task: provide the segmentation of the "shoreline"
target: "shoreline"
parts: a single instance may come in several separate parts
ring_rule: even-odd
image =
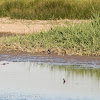
[[[35,54],[23,52],[6,52],[0,51],[0,56],[3,56],[0,58],[0,62],[1,61],[7,57],[4,55],[7,55],[9,60],[10,57],[10,59],[14,57],[24,57],[24,56],[29,58],[26,59],[29,59],[31,57],[38,57],[36,58],[42,57],[46,58],[46,57],[50,59],[51,58],[55,59],[58,58],[64,60],[65,60],[66,64],[67,62],[68,61],[73,59],[80,62],[90,62],[95,61],[96,62],[100,62],[100,56],[90,56],[82,55],[84,56],[76,55],[63,55],[51,54],[47,54],[35,53]],[[98,63],[99,64],[100,66],[100,63]]]

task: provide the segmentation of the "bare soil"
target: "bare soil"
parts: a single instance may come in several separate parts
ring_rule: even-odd
[[[48,30],[52,27],[61,26],[67,26],[66,22],[67,23],[71,23],[72,24],[84,22],[87,22],[87,20],[70,20],[66,19],[62,20],[27,20],[15,19],[11,19],[7,17],[8,18],[0,18],[0,36],[4,35],[15,34],[27,34],[39,32],[43,30],[43,31],[47,31]]]

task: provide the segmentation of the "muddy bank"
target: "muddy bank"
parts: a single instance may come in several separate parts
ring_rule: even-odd
[[[53,63],[66,64],[71,65],[69,64],[74,65],[76,64],[81,65],[79,64],[83,65],[81,64],[85,65],[83,64],[87,65],[85,64],[96,65],[100,65],[100,56],[73,56],[75,55],[71,56],[67,56],[69,55],[62,56],[54,54],[34,54],[22,52],[0,52],[0,61],[6,61],[21,62],[38,62]]]

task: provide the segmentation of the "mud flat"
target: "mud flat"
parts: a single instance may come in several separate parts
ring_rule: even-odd
[[[20,52],[0,52],[0,61],[6,61],[13,62],[11,61],[16,62],[38,62],[53,63],[67,65],[87,65],[87,64],[91,65],[95,66],[93,65],[99,66],[100,64],[100,56],[73,56],[75,55],[71,56],[67,55],[63,56],[61,56],[54,54],[44,54],[46,55],[42,54],[34,54],[22,52],[18,53]]]

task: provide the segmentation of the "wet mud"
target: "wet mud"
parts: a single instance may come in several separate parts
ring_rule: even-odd
[[[84,64],[87,65],[91,65],[96,66],[100,65],[100,56],[66,56],[68,55],[64,56],[60,56],[55,54],[44,54],[46,55],[42,54],[34,54],[22,52],[0,52],[0,61],[16,62],[40,62],[51,63],[55,63],[67,65],[77,65],[75,64],[80,65]]]

